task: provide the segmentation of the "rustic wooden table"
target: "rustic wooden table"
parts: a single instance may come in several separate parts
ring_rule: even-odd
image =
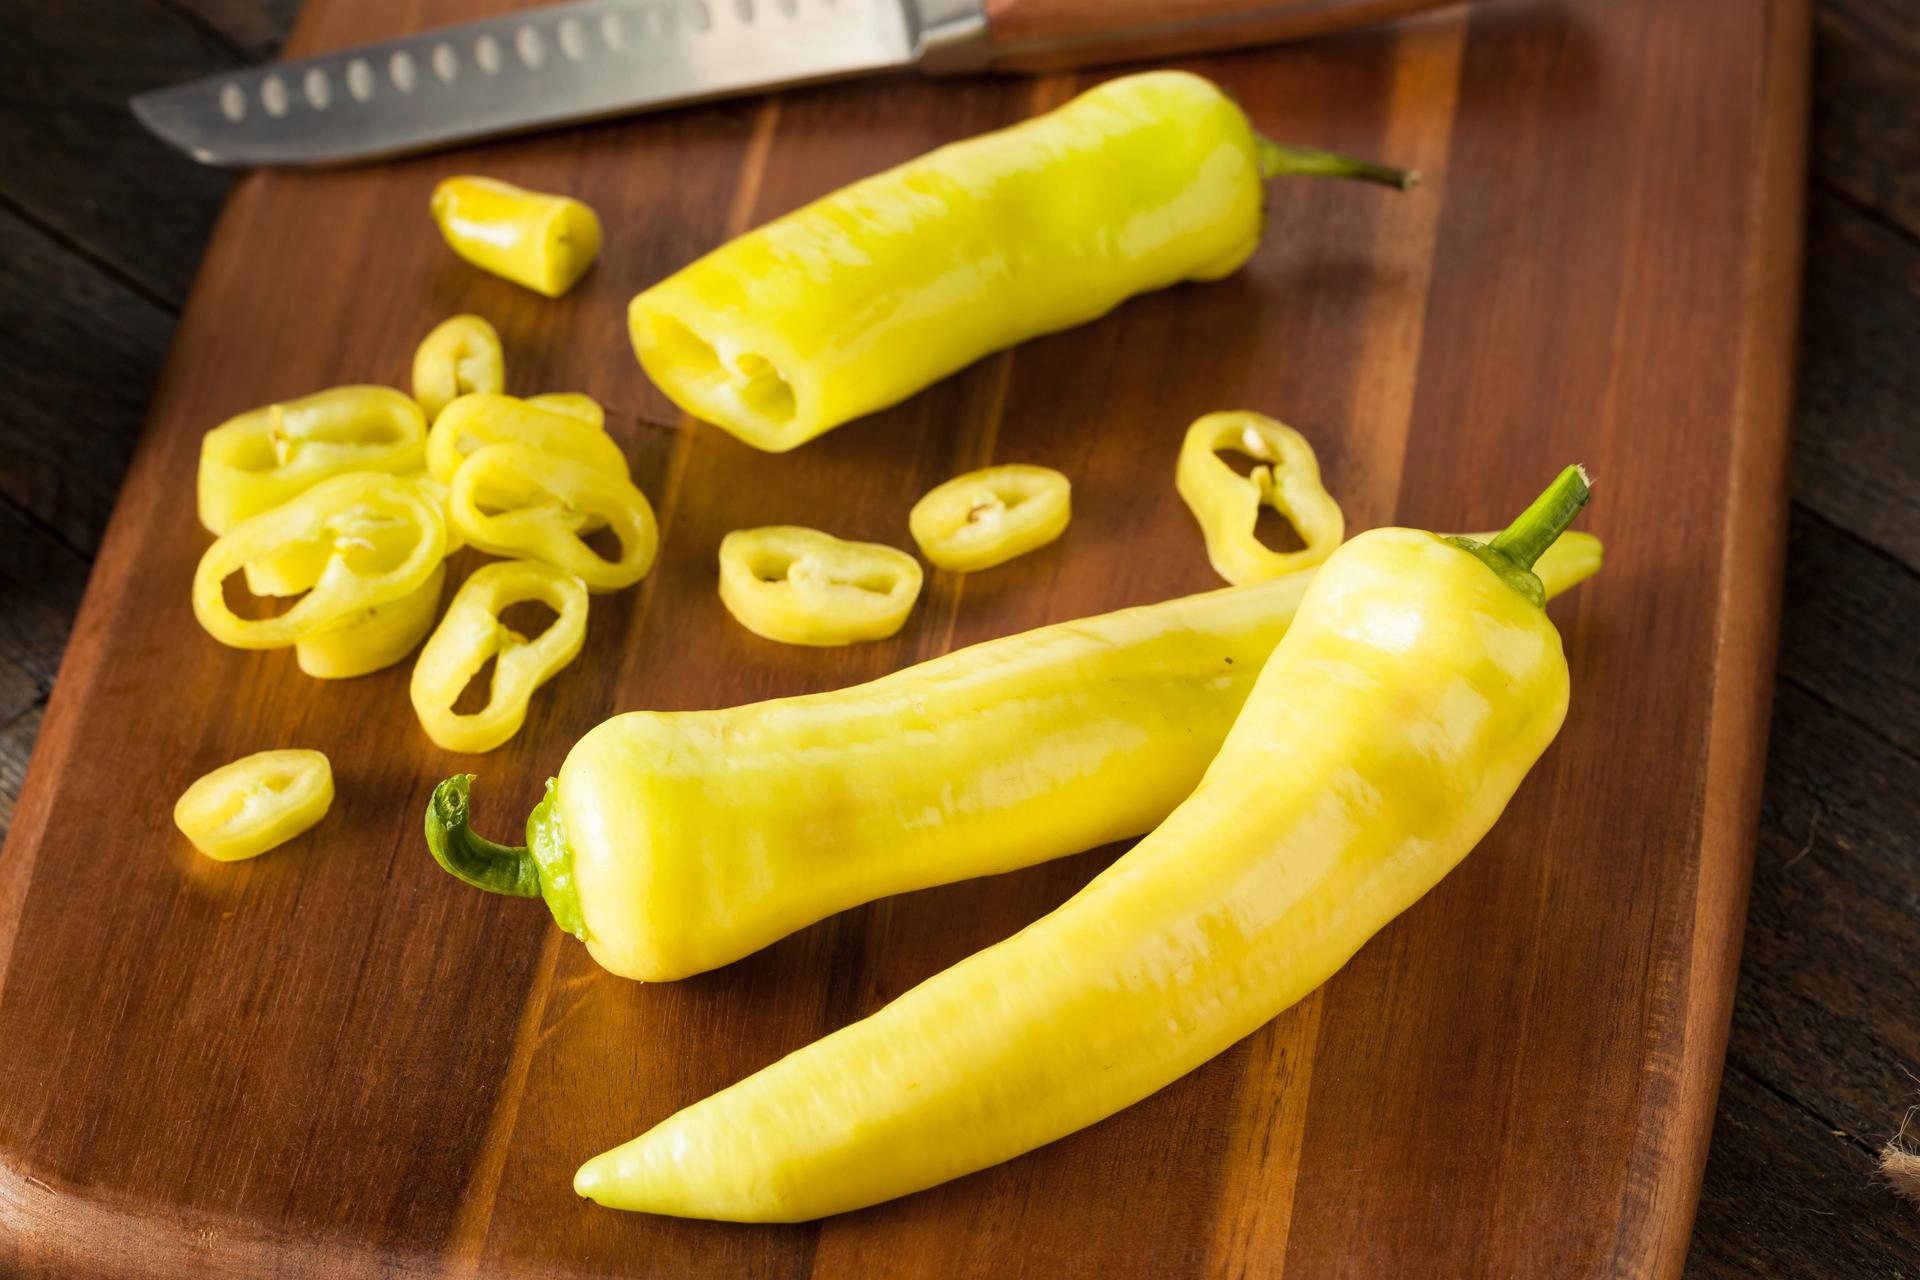
[[[1920,1216],[1876,1181],[1874,1158],[1920,1090],[1920,972],[1911,964],[1920,905],[1920,619],[1920,251],[1920,0],[1821,0],[1818,6],[1812,174],[1791,541],[1768,778],[1738,1001],[1689,1270],[1702,1275],[1909,1275],[1920,1252]],[[11,391],[0,404],[0,833],[11,812],[86,575],[226,179],[170,155],[140,132],[123,107],[129,93],[273,55],[298,0],[139,0],[51,5],[12,0],[0,56],[0,371]]]

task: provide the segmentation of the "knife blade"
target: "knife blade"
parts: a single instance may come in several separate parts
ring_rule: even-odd
[[[963,66],[985,52],[981,0],[575,0],[315,56],[209,77],[132,98],[132,111],[149,130],[203,163],[237,167],[337,164],[390,157],[487,137],[618,115],[655,107],[909,67]]]
[[[210,77],[135,97],[131,109],[149,130],[203,163],[237,167],[345,164],[676,104],[886,71],[1037,70],[1140,57],[1158,57],[1303,37],[1414,12],[1447,0],[572,0],[312,57]]]

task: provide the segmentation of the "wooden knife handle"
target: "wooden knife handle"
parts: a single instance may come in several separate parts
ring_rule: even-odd
[[[1036,71],[1186,54],[1292,40],[1388,19],[1440,4],[1447,0],[985,0],[991,63],[997,69]]]

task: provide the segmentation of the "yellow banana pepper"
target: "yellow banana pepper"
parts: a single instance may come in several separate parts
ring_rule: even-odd
[[[481,840],[466,828],[466,779],[451,779],[435,793],[427,818],[430,848],[448,871],[479,888],[544,897],[557,920],[615,975],[650,981],[676,979],[728,963],[832,914],[884,896],[1029,866],[1148,831],[1193,790],[1318,571],[1306,570],[1273,580],[1062,623],[966,648],[853,688],[724,709],[669,713],[638,711],[612,717],[579,741],[527,825],[528,848],[509,849]],[[1536,566],[1550,593],[1567,590],[1599,569],[1601,545],[1589,535],[1569,531]]]
[[[539,559],[581,579],[590,590],[605,593],[637,583],[651,568],[658,545],[658,524],[647,497],[624,476],[519,444],[489,444],[473,452],[455,473],[448,497],[452,522],[469,544],[493,555]],[[619,559],[607,560],[582,538],[581,534],[610,527],[620,546]]]
[[[475,571],[461,587],[416,662],[408,693],[417,717],[430,738],[446,751],[487,752],[509,740],[523,725],[533,692],[578,656],[584,641],[588,607],[587,588],[578,578],[543,563],[521,560],[490,564]],[[530,640],[502,623],[500,615],[508,606],[536,600],[554,610],[555,618],[540,635]],[[464,714],[453,709],[461,694],[490,658],[495,662],[487,702],[480,711]]]
[[[207,548],[197,567],[191,595],[196,618],[214,639],[237,648],[282,648],[372,607],[398,599],[420,588],[443,558],[446,536],[443,521],[413,482],[394,476],[369,472],[339,476],[320,482],[285,504],[241,522]],[[223,589],[228,578],[251,562],[301,566],[303,597],[284,613],[261,619],[241,619],[226,603]]]
[[[605,413],[603,407],[590,396],[575,392],[549,392],[524,398],[526,404],[543,411],[571,416],[587,423],[597,430],[605,430]]]
[[[296,660],[302,672],[319,679],[342,679],[355,677],[391,666],[408,656],[433,627],[446,577],[445,561],[435,567],[423,586],[395,600],[370,606],[323,630],[306,635],[295,642]]]
[[[1584,478],[1573,469],[1493,543],[1469,545],[1406,529],[1373,530],[1344,545],[1319,573],[1198,787],[1162,824],[1067,903],[1025,930],[929,979],[882,1009],[674,1116],[578,1169],[575,1191],[611,1208],[742,1221],[802,1221],[878,1203],[1011,1158],[1120,1111],[1207,1061],[1321,985],[1378,930],[1433,887],[1487,832],[1560,727],[1568,704],[1569,668],[1528,566],[1586,500]]]
[[[1023,464],[1005,464],[970,472],[943,483],[924,495],[910,511],[909,528],[923,556],[940,568],[958,572],[971,572],[993,567],[1054,541],[1065,531],[1070,519],[1070,482],[1064,474],[1050,468]]]
[[[727,533],[719,548],[719,594],[726,608],[745,628],[767,639],[796,645],[835,646],[888,637],[900,630],[917,599],[923,583],[923,572],[912,556],[882,544],[849,541],[815,530],[797,526],[770,526]]]
[[[355,471],[407,472],[422,467],[426,426],[418,404],[400,392],[380,386],[343,386],[244,413],[205,433],[196,482],[200,523],[217,536],[244,520],[281,504],[325,478]]]
[[[176,826],[202,854],[222,862],[254,857],[292,839],[321,821],[335,796],[329,759],[320,751],[297,749],[261,751],[231,762],[197,779],[177,800],[173,815]]]
[[[1258,413],[1232,411],[1208,414],[1192,424],[1184,440],[1176,468],[1176,487],[1200,524],[1211,564],[1224,580],[1236,585],[1263,580],[1321,563],[1341,544],[1345,529],[1343,512],[1322,482],[1317,459],[1307,440],[1292,428]],[[1299,551],[1277,552],[1265,546],[1254,535],[1261,506],[1273,508],[1290,522],[1305,545]],[[1225,448],[1245,453],[1259,462],[1248,475],[1239,474],[1219,454]]]
[[[629,474],[626,459],[618,444],[600,428],[596,404],[591,413],[580,402],[588,398],[568,396],[558,405],[496,394],[478,394],[460,397],[444,409],[427,435],[425,453],[427,471],[436,480],[449,485],[463,460],[482,445],[507,443],[523,445],[625,479]]]
[[[527,190],[499,180],[475,176],[457,176],[443,180],[433,191],[429,211],[452,249],[472,265],[555,299],[568,291],[598,256],[601,239],[600,221],[589,207],[573,198]]]
[[[457,397],[472,393],[501,393],[505,386],[504,357],[498,333],[490,323],[478,315],[465,314],[449,318],[436,326],[418,346],[413,362],[412,377],[413,394],[430,425],[442,410]]]
[[[1096,318],[1133,295],[1184,281],[1226,277],[1252,254],[1262,230],[1265,179],[1286,173],[1357,177],[1405,187],[1411,176],[1317,151],[1281,147],[1257,136],[1240,108],[1211,82],[1183,71],[1157,71],[1109,80],[1050,113],[1006,129],[950,145],[852,185],[735,239],[633,298],[629,310],[630,337],[647,375],[678,405],[761,449],[783,452],[853,418],[891,405],[994,350]]]

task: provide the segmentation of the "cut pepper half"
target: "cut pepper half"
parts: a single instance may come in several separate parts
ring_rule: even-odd
[[[1024,464],[1006,464],[969,472],[937,486],[916,503],[909,516],[910,531],[925,558],[942,569],[970,573],[995,566],[1052,542],[1064,532],[1070,520],[1070,482],[1064,474],[1050,468]]]
[[[285,504],[242,522],[209,546],[197,568],[191,594],[196,618],[221,643],[250,649],[282,647],[345,620],[364,609],[398,599],[421,587],[444,557],[446,534],[442,518],[412,481],[379,473],[356,473],[325,480]],[[300,567],[297,582],[306,592],[287,612],[264,619],[242,619],[225,603],[225,580],[251,562]]]
[[[445,179],[433,190],[430,213],[454,252],[475,266],[552,298],[566,293],[596,259],[602,238],[599,220],[590,207],[569,197],[532,191],[486,177],[466,175]]]
[[[627,460],[617,444],[570,397],[567,409],[557,409],[507,395],[479,394],[458,398],[439,415],[426,439],[426,466],[431,477],[448,484],[464,459],[481,447],[493,444],[518,444],[624,478],[628,477]]]
[[[843,540],[820,531],[796,526],[770,526],[728,533],[719,547],[719,591],[726,608],[745,628],[765,638],[785,643],[815,646],[835,646],[892,636],[903,626],[921,590],[924,575],[916,559],[886,545]]]
[[[419,405],[399,391],[380,386],[343,386],[243,413],[206,433],[202,441],[197,480],[198,515],[205,528],[219,536],[243,520],[284,503],[323,479],[355,471],[407,472],[422,467],[426,426]]]
[[[580,578],[590,590],[605,592],[629,586],[643,578],[652,566],[658,543],[658,525],[647,497],[623,476],[518,444],[492,444],[475,451],[454,474],[448,503],[452,521],[468,543],[491,554],[541,560]],[[619,556],[609,561],[587,544],[582,535],[609,527],[619,543]]]
[[[202,854],[222,862],[254,857],[289,840],[316,825],[327,812],[335,794],[329,759],[316,750],[283,749],[259,752],[231,762],[197,779],[179,798],[173,810],[174,823]]]
[[[447,319],[435,327],[417,347],[412,370],[412,392],[430,425],[455,398],[472,393],[502,393],[505,383],[504,356],[499,335],[489,322],[478,315],[464,314]]]
[[[1207,414],[1189,427],[1178,458],[1176,486],[1201,527],[1211,564],[1226,581],[1236,585],[1265,580],[1322,563],[1340,544],[1344,535],[1344,515],[1322,482],[1316,456],[1298,431],[1264,415],[1243,410]],[[1278,552],[1262,544],[1254,533],[1262,506],[1271,508],[1290,521],[1305,546],[1295,551]],[[1237,450],[1257,460],[1250,474],[1239,474],[1221,455],[1222,450]]]
[[[465,752],[488,752],[510,739],[522,727],[533,692],[574,659],[583,645],[589,601],[585,585],[571,574],[536,561],[520,560],[484,565],[464,582],[418,658],[410,683],[409,696],[424,731],[442,749]],[[531,640],[506,626],[499,617],[508,606],[538,600],[554,610],[556,617],[541,635]],[[461,694],[489,659],[495,659],[487,703],[479,712],[461,713],[453,709]]]

